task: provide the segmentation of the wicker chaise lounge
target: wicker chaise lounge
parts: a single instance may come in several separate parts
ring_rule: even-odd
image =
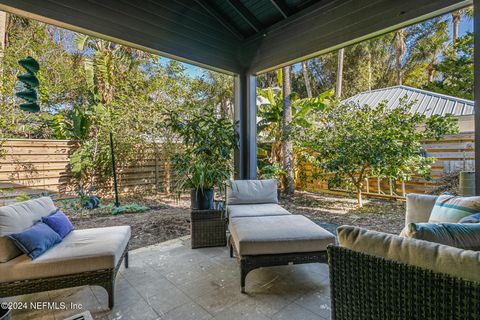
[[[292,264],[315,263],[327,263],[327,246],[335,242],[335,236],[325,230],[304,216],[293,215],[278,204],[277,189],[277,180],[238,180],[227,183],[227,212],[229,219],[229,228],[230,232],[229,243],[231,257],[235,253],[240,263],[241,283],[241,292],[245,293],[245,281],[248,273],[257,268]]]
[[[123,259],[128,268],[128,244],[131,232],[129,226],[124,226],[78,230],[74,230],[64,238],[62,242],[58,244],[33,261],[26,254],[22,254],[6,236],[11,233],[19,232],[32,225],[38,220],[56,210],[52,201],[49,197],[45,197],[0,208],[0,297],[5,297],[38,292],[87,285],[97,285],[105,288],[109,297],[109,308],[114,307],[114,288],[116,275]]]

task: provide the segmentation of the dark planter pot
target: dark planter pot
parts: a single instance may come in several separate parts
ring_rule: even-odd
[[[13,319],[11,317],[11,309],[8,309],[0,308],[0,320],[9,320]]]
[[[213,189],[208,189],[204,190],[200,189],[192,189],[191,192],[191,208],[194,210],[209,210],[214,208],[214,189],[212,188]]]

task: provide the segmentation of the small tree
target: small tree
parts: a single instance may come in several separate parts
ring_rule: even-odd
[[[387,109],[385,101],[374,107],[366,105],[333,103],[314,114],[312,125],[306,129],[300,130],[295,134],[297,146],[302,150],[303,157],[310,162],[316,170],[316,176],[327,180],[329,188],[344,186],[351,188],[357,193],[358,205],[362,207],[362,187],[366,177],[373,176],[403,181],[410,179],[415,173],[429,178],[430,166],[434,159],[422,155],[421,141],[425,139],[440,139],[443,135],[458,132],[456,120],[451,114],[443,117],[435,115],[429,118],[419,114],[412,114],[410,110],[412,106],[401,99],[399,106],[393,109]]]

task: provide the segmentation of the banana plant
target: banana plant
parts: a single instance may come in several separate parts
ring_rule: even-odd
[[[269,164],[281,163],[282,157],[281,151],[282,149],[282,132],[283,94],[281,89],[269,88],[265,90],[258,89],[257,94],[263,101],[258,108],[258,112],[257,133],[259,137],[259,154],[267,155]],[[306,128],[311,124],[307,121],[309,112],[314,109],[319,109],[326,108],[330,100],[333,96],[333,89],[323,93],[316,97],[310,98],[298,99],[297,94],[292,94],[291,98],[292,116],[292,126]],[[278,77],[281,79],[281,72]]]

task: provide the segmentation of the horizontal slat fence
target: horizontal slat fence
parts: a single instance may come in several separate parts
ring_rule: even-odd
[[[4,140],[0,147],[7,153],[0,160],[0,198],[11,198],[23,194],[40,194],[45,192],[63,195],[75,193],[76,185],[70,170],[70,157],[79,144],[75,141],[58,140],[14,139]],[[170,171],[165,169],[170,166],[166,162],[160,149],[151,147],[152,149],[142,154],[142,158],[134,161],[126,166],[117,169],[120,192],[128,192],[141,190],[154,189],[164,190],[170,182]],[[97,187],[100,193],[112,193],[112,179],[107,179],[105,183]]]
[[[3,142],[2,147],[6,152],[6,156],[0,159],[0,198],[11,198],[21,194],[38,194],[45,192],[63,194],[72,194],[75,190],[75,183],[72,178],[69,165],[70,157],[78,145],[77,141],[57,140],[10,139]],[[438,158],[432,167],[432,181],[426,181],[420,177],[416,177],[411,181],[405,182],[404,184],[392,182],[392,191],[401,197],[405,192],[430,193],[437,185],[438,180],[442,177],[443,173],[458,170],[474,170],[474,133],[469,132],[456,135],[450,135],[439,141],[425,141],[423,145],[428,156]],[[164,191],[171,182],[172,174],[160,148],[152,148],[151,152],[146,152],[143,157],[122,168],[118,168],[119,188],[121,192],[129,192],[141,190],[156,189]],[[312,179],[312,169],[308,164],[301,168],[297,168],[297,173],[304,177],[302,183],[297,179],[298,188],[315,192],[328,190],[326,181]],[[389,181],[370,178],[364,192],[390,195],[390,185]],[[110,178],[104,185],[98,187],[100,192],[112,192],[112,182]]]
[[[459,170],[474,171],[474,133],[470,132],[466,132],[455,135],[449,135],[438,141],[433,140],[429,141],[424,141],[422,145],[428,157],[432,157],[438,159],[432,166],[431,175],[433,180],[427,181],[421,177],[415,177],[410,181],[403,183],[385,180],[380,180],[374,177],[368,179],[368,187],[366,182],[363,191],[371,194],[390,195],[397,195],[401,197],[407,193],[431,193],[438,186],[439,180],[445,172],[451,172]],[[297,187],[306,190],[314,192],[328,191],[327,181],[317,180],[312,177],[312,167],[307,163],[303,168],[297,168],[297,177],[303,176],[304,177],[302,182],[297,179]]]

